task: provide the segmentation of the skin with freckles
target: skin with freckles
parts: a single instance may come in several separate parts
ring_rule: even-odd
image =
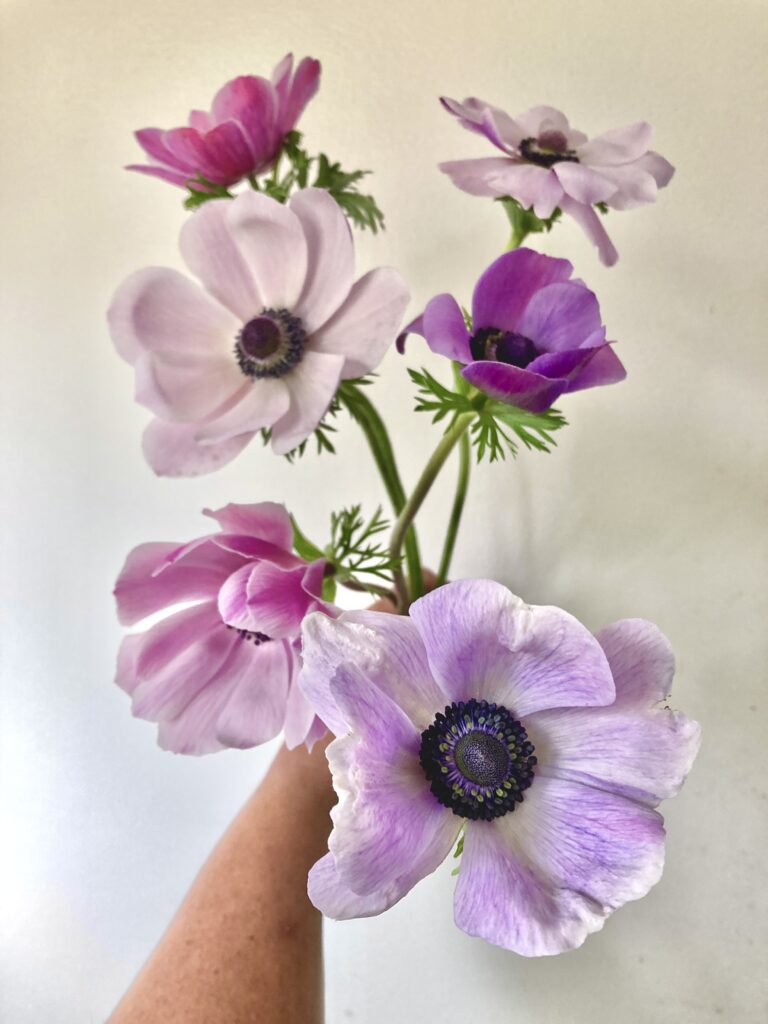
[[[109,1020],[109,1024],[285,1024],[323,1024],[323,996],[322,917],[307,897],[307,877],[310,867],[326,853],[331,824],[329,813],[336,800],[325,755],[330,734],[309,752],[303,745],[291,751],[282,747],[262,783],[212,852],[162,939]],[[372,606],[373,610],[394,612],[392,603],[383,599]],[[428,585],[434,585],[434,575],[428,574]]]

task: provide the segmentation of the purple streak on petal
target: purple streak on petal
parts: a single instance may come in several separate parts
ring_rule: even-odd
[[[410,616],[422,637],[433,674],[451,700],[484,699],[501,704],[519,718],[545,708],[605,705],[614,702],[615,692],[610,669],[598,641],[573,616],[553,606],[529,606],[501,585],[490,580],[463,580],[445,585],[411,605]]]
[[[477,361],[462,368],[462,374],[471,384],[497,400],[534,412],[542,412],[549,408],[566,389],[567,381],[563,379],[550,379],[527,369],[523,369],[504,363],[489,361]]]
[[[431,350],[448,358],[463,363],[469,363],[472,359],[469,344],[469,335],[462,311],[455,299],[450,294],[441,294],[430,300],[425,309],[418,332],[423,334]],[[414,329],[412,323],[405,333]]]
[[[561,281],[541,287],[530,299],[519,321],[517,329],[520,334],[534,341],[537,349],[544,352],[565,352],[578,348],[594,335],[600,336],[602,329],[600,310],[596,296],[579,281]]]
[[[586,206],[566,196],[561,203],[562,210],[573,218],[579,225],[590,240],[598,249],[601,262],[606,266],[612,266],[618,261],[618,254],[604,228],[599,216],[592,207]]]
[[[545,285],[568,279],[573,269],[569,261],[545,256],[525,247],[504,254],[493,262],[480,277],[474,289],[472,309],[474,331],[487,326],[509,331],[516,331],[521,317],[532,296]]]
[[[405,352],[405,346],[407,338],[410,333],[415,333],[424,336],[423,318],[423,314],[418,316],[407,325],[396,339],[396,349],[402,356]]]

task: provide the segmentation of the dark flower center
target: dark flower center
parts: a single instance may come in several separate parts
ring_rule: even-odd
[[[489,360],[502,362],[522,368],[527,367],[539,354],[533,341],[522,335],[512,332],[506,332],[493,327],[482,328],[475,332],[470,340],[470,349],[474,360]]]
[[[522,802],[524,791],[531,785],[537,761],[523,725],[503,706],[481,700],[471,699],[465,702],[455,702],[436,715],[434,722],[421,734],[420,763],[434,796],[457,815],[474,820],[491,820],[514,810],[517,803]]]
[[[257,631],[252,631],[235,627],[227,624],[225,628],[236,631],[242,639],[253,643],[257,646],[272,641],[272,637]]]
[[[542,167],[549,168],[560,162],[579,162],[575,151],[567,148],[567,139],[562,132],[555,130],[544,130],[537,138],[531,137],[522,140],[518,148],[522,157],[529,162]]]
[[[247,322],[238,333],[235,348],[235,355],[241,370],[245,375],[253,378],[280,377],[289,372],[302,358],[307,337],[300,318],[291,315],[287,309],[264,309],[260,314]]]

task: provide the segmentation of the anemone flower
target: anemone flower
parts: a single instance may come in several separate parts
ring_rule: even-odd
[[[537,413],[545,410],[564,393],[617,382],[625,378],[626,371],[607,340],[597,299],[581,280],[571,280],[571,263],[522,248],[504,254],[488,267],[475,286],[472,303],[472,330],[468,329],[459,303],[449,294],[438,295],[428,303],[423,314],[406,327],[398,342],[401,352],[407,333],[421,333],[432,350],[460,363],[463,375],[472,385],[497,399]]]
[[[120,623],[128,626],[161,615],[147,630],[125,636],[118,657],[117,683],[130,695],[135,716],[158,723],[159,746],[178,753],[202,754],[228,747],[247,748],[269,740],[283,730],[289,747],[312,741],[325,732],[296,685],[301,620],[311,610],[333,615],[334,608],[322,601],[323,559],[308,564],[292,554],[291,520],[282,506],[267,502],[253,505],[229,505],[217,511],[205,511],[222,530],[185,544],[156,542],[140,545],[130,553],[114,587]]]
[[[173,269],[152,267],[133,274],[120,286],[109,311],[111,334],[119,354],[135,368],[136,399],[157,416],[144,435],[144,452],[153,469],[160,475],[193,475],[210,471],[233,459],[259,430],[270,429],[273,451],[284,455],[310,436],[325,414],[341,380],[372,372],[396,337],[410,293],[400,275],[391,268],[376,268],[354,282],[354,247],[349,226],[340,208],[325,190],[312,188],[295,193],[286,205],[252,190],[232,200],[210,200],[186,221],[179,240],[182,256],[203,287]]]
[[[558,208],[574,218],[597,248],[602,262],[610,267],[619,257],[593,205],[600,203],[617,210],[623,210],[655,201],[658,189],[667,185],[674,174],[674,167],[657,153],[649,150],[652,127],[644,121],[611,130],[590,140],[585,134],[572,128],[563,112],[548,106],[537,106],[514,119],[502,110],[476,98],[466,98],[463,103],[444,97],[440,102],[466,129],[483,135],[504,155],[440,163],[440,167],[462,191],[478,196],[511,197],[543,219],[549,218]]]
[[[192,186],[199,191],[207,191],[202,179],[214,185],[228,187],[251,175],[258,175],[271,166],[282,148],[286,135],[293,129],[306,105],[318,90],[321,64],[312,58],[304,58],[293,73],[293,54],[289,54],[275,67],[270,80],[257,76],[240,76],[225,84],[214,97],[211,112],[195,110],[189,114],[189,125],[171,129],[147,128],[136,131],[135,137],[152,162],[148,165],[130,165],[127,169],[153,176],[182,187]]]
[[[444,860],[461,835],[463,849],[454,901],[455,921],[462,930],[527,956],[554,954],[579,946],[618,906],[645,895],[661,876],[664,851],[663,819],[654,806],[679,790],[700,744],[697,724],[663,706],[673,675],[673,656],[665,638],[650,622],[623,619],[594,636],[573,617],[559,608],[528,606],[496,582],[467,580],[446,585],[413,603],[408,618],[367,612],[344,613],[337,621],[311,614],[303,626],[304,662],[300,683],[311,704],[337,737],[326,750],[339,802],[334,810],[329,852],[309,872],[309,898],[325,915],[339,919],[375,915],[389,908]]]

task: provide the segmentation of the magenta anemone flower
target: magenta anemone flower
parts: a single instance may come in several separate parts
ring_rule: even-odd
[[[663,817],[652,808],[679,790],[699,746],[699,725],[663,706],[673,676],[673,656],[666,640],[653,624],[627,619],[605,628],[596,638],[572,616],[555,607],[528,606],[496,582],[468,580],[451,583],[414,602],[407,618],[369,612],[344,613],[337,620],[311,615],[303,626],[304,662],[300,682],[313,707],[336,735],[327,752],[339,803],[334,809],[329,851],[309,872],[309,896],[325,915],[339,919],[376,915],[394,904],[444,860],[462,833],[463,850],[454,902],[456,924],[464,931],[527,956],[558,953],[579,946],[618,906],[645,895],[661,876],[664,852]]]
[[[616,262],[618,255],[603,226],[593,204],[604,203],[615,210],[624,210],[655,201],[658,189],[667,185],[674,174],[674,167],[657,153],[649,150],[652,127],[644,121],[611,130],[591,140],[584,134],[571,128],[565,114],[551,107],[540,105],[513,119],[502,110],[476,98],[466,98],[463,103],[444,97],[440,101],[468,130],[482,134],[502,152],[502,156],[445,162],[439,165],[457,187],[473,195],[496,197],[510,196],[543,219],[550,218],[557,208],[573,217],[598,249],[601,261],[608,267]]]
[[[400,348],[407,332],[422,334],[432,350],[464,365],[461,373],[471,384],[496,399],[537,413],[546,410],[563,393],[621,381],[627,373],[607,340],[596,297],[581,280],[570,280],[573,267],[567,260],[552,258],[523,247],[504,254],[488,267],[475,286],[472,303],[472,331],[468,329],[460,306],[450,294],[439,294],[428,303],[423,314],[407,326],[399,342]]]
[[[311,58],[304,58],[293,73],[293,54],[288,54],[273,70],[271,81],[259,76],[241,76],[225,84],[214,97],[211,113],[195,110],[189,114],[189,126],[170,129],[146,128],[136,132],[134,136],[152,161],[151,165],[130,165],[127,169],[151,175],[184,188],[191,184],[199,191],[206,191],[200,177],[213,184],[226,187],[235,184],[249,175],[258,175],[272,165],[283,145],[286,135],[293,129],[306,105],[319,88],[320,62]]]
[[[311,742],[325,732],[297,686],[301,619],[312,610],[335,615],[335,609],[322,601],[323,559],[308,564],[291,553],[292,533],[290,518],[282,506],[267,502],[253,505],[232,505],[204,513],[214,519],[222,530],[185,544],[157,542],[140,545],[130,553],[115,586],[119,621],[126,626],[166,613],[145,631],[126,635],[120,648],[116,681],[131,697],[135,716],[158,723],[159,746],[178,753],[201,754],[229,747],[246,748],[267,741],[283,730],[288,746]]]
[[[326,190],[311,188],[295,193],[286,205],[252,190],[233,199],[210,200],[184,223],[179,240],[182,256],[203,287],[173,269],[152,267],[133,274],[120,286],[109,311],[111,334],[119,354],[135,367],[137,400],[157,416],[144,435],[144,452],[153,469],[160,475],[193,475],[210,471],[233,459],[261,428],[271,429],[273,451],[284,455],[309,437],[325,414],[341,380],[361,376],[375,369],[397,334],[410,293],[400,275],[391,268],[376,268],[354,282],[354,245],[346,217]]]

